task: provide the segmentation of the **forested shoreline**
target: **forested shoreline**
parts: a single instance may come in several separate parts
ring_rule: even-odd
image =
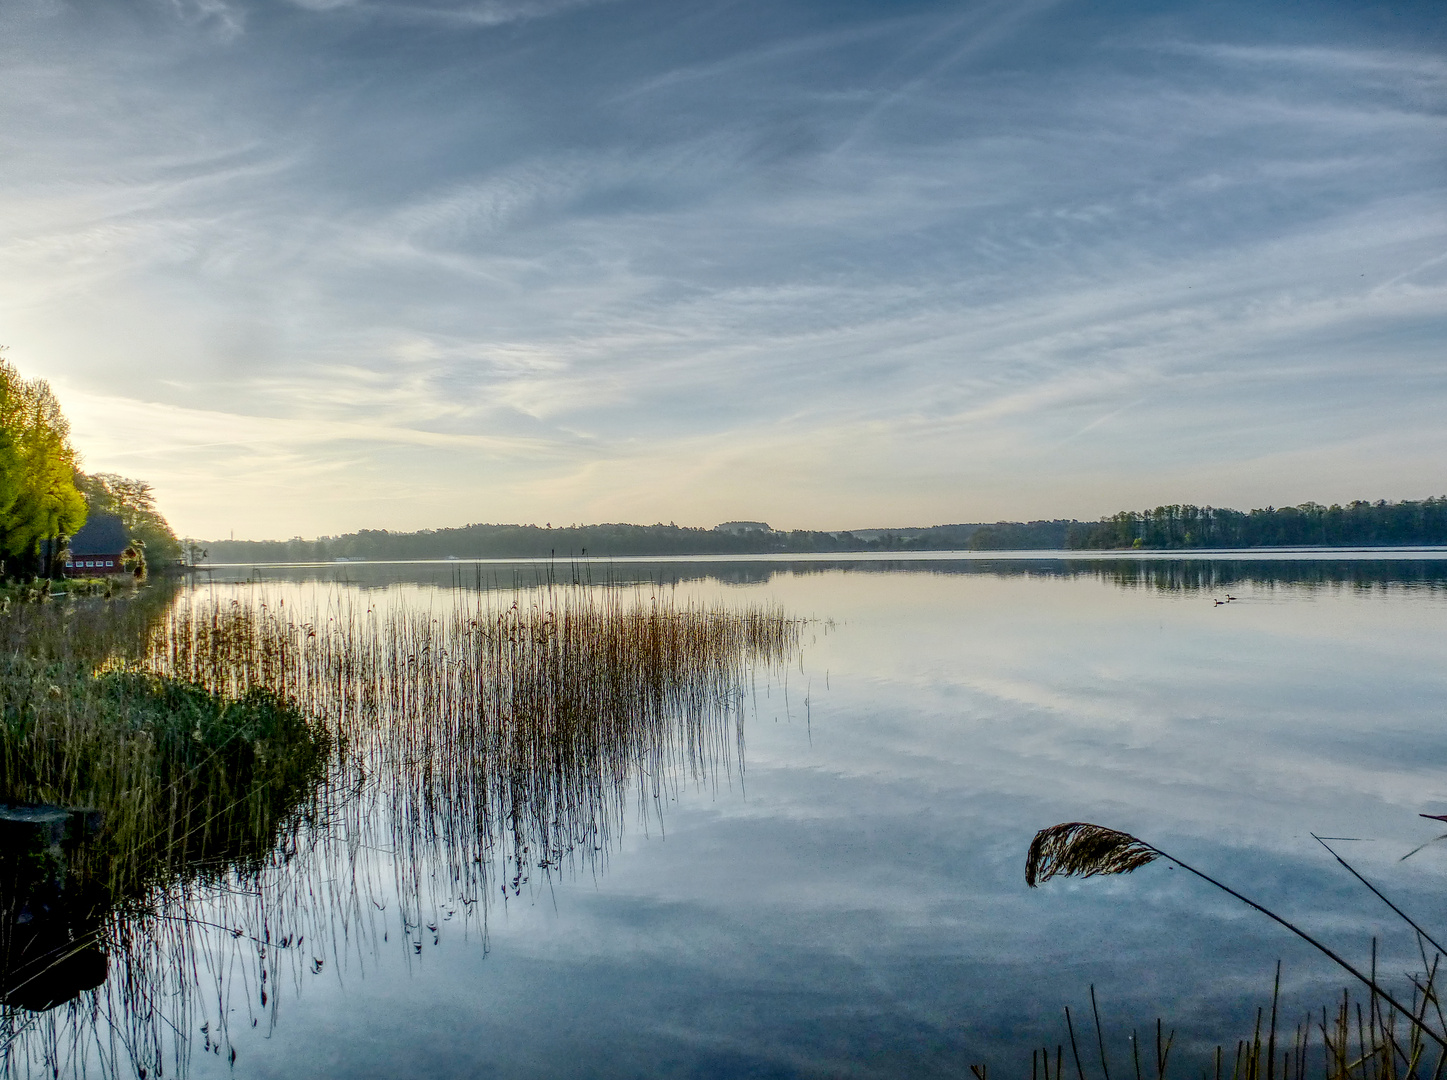
[[[617,523],[551,528],[537,525],[487,524],[406,533],[371,530],[314,540],[260,541],[213,541],[203,545],[211,562],[309,562],[348,559],[406,560],[410,559],[539,558],[694,555],[794,552],[894,551],[928,549],[952,550],[966,545],[979,526],[941,526],[928,529],[888,531],[876,537],[808,530],[755,532],[739,534],[669,524],[639,525]]]
[[[830,531],[811,530],[734,532],[670,525],[597,524],[554,528],[534,525],[486,524],[413,532],[366,530],[338,536],[280,541],[214,541],[203,545],[207,561],[219,563],[324,562],[339,560],[388,560],[588,557],[965,550],[1175,550],[1217,548],[1447,545],[1447,496],[1414,501],[1357,501],[1344,505],[1307,504],[1250,511],[1176,504],[1143,511],[1123,511],[1095,522],[1067,519],[946,525],[892,530]]]
[[[1310,502],[1290,507],[1255,509],[1248,512],[1225,508],[1172,505],[1139,512],[1123,511],[1095,523],[1073,525],[1067,537],[1067,547],[1079,549],[1143,548],[1161,550],[1210,548],[1392,546],[1433,545],[1447,544],[1447,496],[1414,501],[1358,501],[1328,506]]]

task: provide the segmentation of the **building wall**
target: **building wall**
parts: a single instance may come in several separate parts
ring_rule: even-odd
[[[122,564],[122,554],[118,552],[101,554],[72,555],[68,557],[64,568],[66,576],[77,577],[89,577],[110,574],[121,574],[126,572]]]

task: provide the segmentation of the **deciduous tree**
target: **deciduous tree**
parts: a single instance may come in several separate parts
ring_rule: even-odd
[[[0,552],[8,576],[44,574],[47,570],[41,553],[52,557],[85,522],[88,505],[75,484],[78,460],[69,438],[69,426],[52,391],[44,380],[24,380],[10,364],[0,359]]]

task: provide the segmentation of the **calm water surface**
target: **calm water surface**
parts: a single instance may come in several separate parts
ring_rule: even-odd
[[[546,576],[636,582],[681,600],[776,603],[810,621],[788,670],[754,673],[739,744],[700,781],[677,777],[661,800],[631,797],[604,852],[574,866],[518,867],[483,900],[457,895],[425,853],[405,858],[379,842],[297,878],[291,903],[305,907],[312,940],[263,987],[251,983],[256,951],[247,940],[197,976],[208,991],[187,1066],[192,1076],[621,1077],[963,1076],[981,1060],[1006,1077],[1028,1071],[1031,1047],[1064,1039],[1063,1005],[1088,1012],[1092,983],[1123,1061],[1125,1033],[1162,1015],[1179,1029],[1183,1058],[1247,1032],[1280,957],[1289,1012],[1323,1004],[1342,977],[1276,926],[1161,862],[1124,877],[1024,886],[1023,855],[1037,828],[1079,818],[1135,832],[1291,916],[1364,964],[1376,934],[1390,976],[1421,968],[1414,942],[1391,924],[1310,835],[1356,838],[1335,845],[1421,920],[1447,931],[1447,842],[1398,861],[1441,828],[1417,814],[1447,812],[1447,562],[1421,554],[1409,559],[1247,560],[620,563],[609,566],[452,565],[220,570],[202,591],[293,602],[343,595],[366,604],[446,605],[455,590],[528,591]],[[225,1041],[210,1049],[218,1010],[227,1013]],[[331,825],[369,837],[365,820]]]

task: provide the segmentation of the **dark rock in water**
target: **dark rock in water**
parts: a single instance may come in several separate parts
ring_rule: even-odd
[[[108,976],[108,954],[92,937],[79,941],[67,940],[57,947],[54,940],[31,939],[20,943],[22,948],[30,947],[15,967],[0,974],[0,1002],[10,1007],[40,1012],[62,1005],[86,991],[100,987]]]
[[[76,851],[99,830],[100,818],[96,812],[59,807],[0,805],[0,1004],[38,1011],[52,1008],[104,983],[109,962],[101,940],[101,930],[110,899],[104,887],[81,880],[73,871]]]

